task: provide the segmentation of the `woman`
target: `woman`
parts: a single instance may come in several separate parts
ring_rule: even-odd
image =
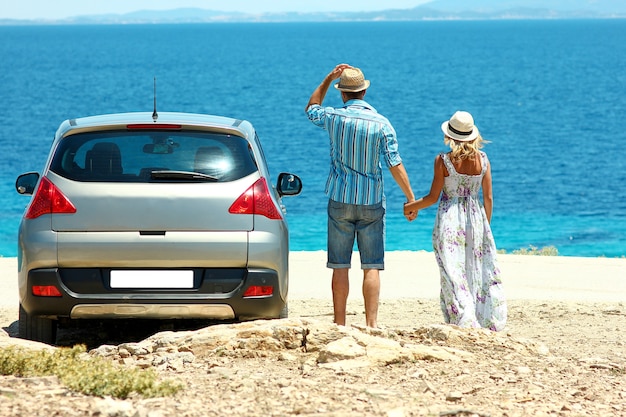
[[[446,323],[467,327],[482,327],[497,331],[502,330],[506,325],[507,309],[496,260],[496,248],[490,226],[493,202],[490,164],[486,154],[479,150],[485,144],[470,113],[458,111],[447,121],[442,124],[445,144],[450,146],[451,152],[439,154],[435,159],[433,180],[429,194],[404,206],[405,215],[415,217],[418,211],[440,201],[433,231],[433,246],[441,274],[441,306]],[[482,203],[478,195],[482,187]]]

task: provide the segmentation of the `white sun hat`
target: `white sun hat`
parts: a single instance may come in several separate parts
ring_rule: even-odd
[[[441,126],[443,133],[454,140],[459,141],[472,141],[478,137],[479,133],[478,129],[474,124],[473,116],[469,113],[464,111],[456,111],[449,121],[445,121]]]

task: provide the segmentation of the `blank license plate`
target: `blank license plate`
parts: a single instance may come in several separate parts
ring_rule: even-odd
[[[163,288],[188,289],[193,288],[193,271],[189,270],[134,270],[130,271],[126,270],[112,270],[110,277],[110,284],[111,288]]]

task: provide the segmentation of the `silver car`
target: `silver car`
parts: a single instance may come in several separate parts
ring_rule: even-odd
[[[300,177],[282,172],[273,187],[259,139],[250,122],[231,118],[185,113],[123,113],[67,120],[60,125],[41,176],[36,171],[20,175],[16,182],[17,192],[32,196],[20,225],[18,242],[19,332],[21,338],[55,343],[57,324],[68,324],[77,320],[126,318],[243,320],[285,317],[287,313],[289,239],[282,197],[300,194],[302,186]]]

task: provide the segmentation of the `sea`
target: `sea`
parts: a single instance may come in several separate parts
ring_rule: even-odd
[[[626,257],[626,19],[591,20],[536,20],[284,23],[0,26],[0,257],[17,256],[17,232],[21,216],[30,199],[15,192],[15,178],[22,173],[42,170],[56,129],[63,120],[96,114],[153,110],[155,79],[158,110],[218,114],[249,120],[259,132],[274,181],[281,171],[299,174],[304,184],[302,195],[285,198],[292,251],[326,250],[326,199],[324,188],[330,162],[326,132],[310,124],[303,111],[312,92],[337,63],[347,63],[361,68],[371,84],[365,99],[389,119],[397,131],[400,153],[417,197],[429,193],[435,155],[446,150],[439,125],[459,109],[471,112],[487,144],[484,149],[491,160],[494,196],[492,228],[498,248],[508,253],[521,249],[555,247],[562,256]],[[386,251],[432,251],[431,235],[437,206],[422,210],[415,222],[407,223],[402,214],[403,194],[386,171]],[[341,106],[339,93],[331,87],[323,104]]]

